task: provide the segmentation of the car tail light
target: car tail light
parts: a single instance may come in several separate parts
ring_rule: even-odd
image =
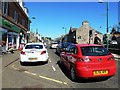
[[[41,54],[41,55],[46,53],[46,51],[42,51]]]
[[[89,58],[78,58],[77,62],[78,61],[83,62],[90,62],[92,60]]]
[[[114,60],[114,57],[109,57],[108,60]]]
[[[20,54],[25,55],[25,52],[23,51],[20,52],[22,53]]]

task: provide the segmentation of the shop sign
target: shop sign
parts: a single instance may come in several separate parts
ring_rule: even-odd
[[[16,32],[19,33],[21,30],[22,29],[17,26],[13,24],[6,20],[0,18],[2,21],[2,26],[6,27],[6,28]],[[1,25],[1,24],[0,23],[0,25]]]

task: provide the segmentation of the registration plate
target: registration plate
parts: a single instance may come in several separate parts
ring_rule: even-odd
[[[94,71],[93,74],[96,75],[101,75],[108,74],[108,70],[103,70],[101,71]]]
[[[37,60],[37,58],[29,58],[29,60]]]

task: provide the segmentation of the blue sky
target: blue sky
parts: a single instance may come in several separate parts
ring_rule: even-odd
[[[29,12],[29,16],[32,21],[31,26],[32,31],[34,31],[35,32],[37,28],[39,34],[46,37],[56,38],[66,33],[65,32],[65,30],[61,28],[64,27],[67,29],[67,34],[69,31],[70,27],[77,28],[81,27],[83,21],[86,20],[88,21],[90,26],[94,28],[94,29],[103,33],[104,35],[106,32],[106,3],[90,2],[25,2],[25,6],[28,8]],[[116,2],[109,2],[109,26],[113,27],[113,26],[118,24],[118,3]],[[31,19],[33,17],[37,18],[35,19]],[[109,32],[111,29],[112,28],[109,28]]]

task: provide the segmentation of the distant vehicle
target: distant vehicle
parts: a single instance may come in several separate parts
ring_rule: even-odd
[[[63,51],[70,45],[73,43],[70,42],[63,42],[59,43],[58,47],[56,49],[56,53],[59,54]]]
[[[71,80],[76,81],[78,77],[79,79],[80,77],[85,79],[92,78],[106,77],[108,78],[116,74],[116,63],[114,59],[114,57],[106,48],[101,45],[91,44],[73,44],[69,46],[68,46],[66,50],[67,51],[62,52],[60,56],[61,56],[61,58],[60,63],[65,65],[68,69],[70,72],[70,74]]]
[[[53,42],[53,44],[52,42],[50,48],[52,49],[56,49],[58,45],[58,43],[57,42]]]
[[[111,40],[109,43],[108,48],[110,50],[114,50],[120,52],[120,43],[119,45],[118,41],[114,40]]]
[[[20,60],[21,64],[27,62],[48,62],[48,54],[47,50],[44,45],[43,43],[28,43],[28,45],[27,43],[21,52],[20,56]]]

